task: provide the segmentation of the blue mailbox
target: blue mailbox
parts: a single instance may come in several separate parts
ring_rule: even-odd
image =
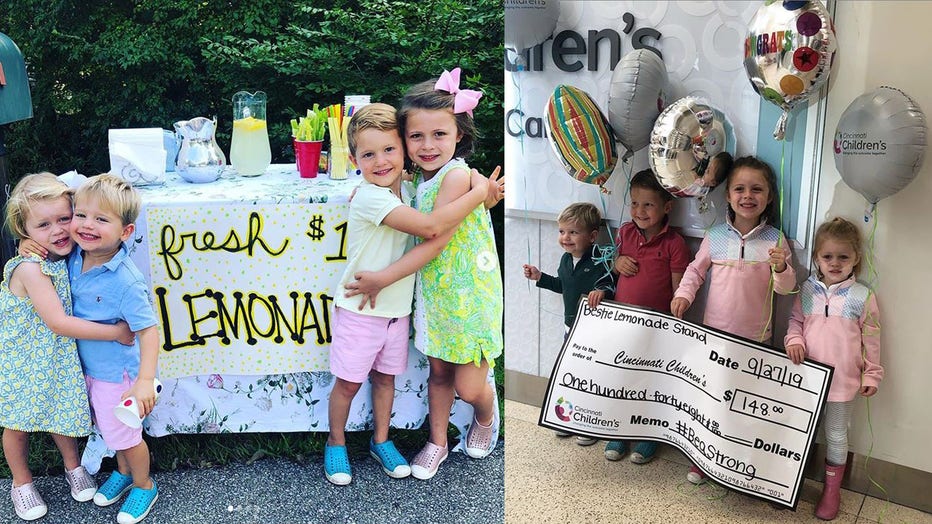
[[[7,35],[0,33],[0,209],[6,208],[7,196],[11,189],[7,166],[6,150],[4,136],[8,124],[33,117],[32,103],[25,63],[23,56],[19,49]],[[0,268],[15,254],[12,239],[4,228],[0,233]]]
[[[32,118],[33,114],[31,97],[24,59],[19,49],[11,39],[4,34],[0,32],[0,126],[22,120]]]

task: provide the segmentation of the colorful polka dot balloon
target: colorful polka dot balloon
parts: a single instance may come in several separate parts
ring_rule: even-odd
[[[757,93],[783,110],[783,114],[774,133],[776,139],[783,140],[788,112],[817,92],[828,78],[837,46],[832,19],[821,1],[778,1],[770,0],[764,2],[750,21],[744,47],[744,65],[751,83]]]
[[[558,85],[549,99],[545,111],[545,126],[552,148],[568,173],[579,181],[602,186],[608,179],[617,163],[618,155],[612,128],[608,120],[588,94],[575,86]]]

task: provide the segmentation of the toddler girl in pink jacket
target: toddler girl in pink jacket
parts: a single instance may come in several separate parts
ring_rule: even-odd
[[[768,343],[771,338],[771,323],[772,299],[771,288],[779,294],[789,294],[796,286],[796,275],[792,266],[791,251],[782,233],[778,228],[777,190],[776,177],[769,165],[750,155],[736,159],[727,177],[727,222],[712,227],[708,230],[693,261],[688,266],[671,303],[671,313],[681,319],[694,300],[710,269],[710,281],[703,323],[708,326],[747,338]],[[693,465],[686,478],[695,485],[706,481],[706,474]]]
[[[814,512],[820,519],[831,520],[836,517],[840,503],[840,486],[846,465],[848,447],[847,430],[857,393],[868,398],[877,392],[877,387],[884,375],[880,362],[880,335],[879,312],[875,296],[871,289],[855,280],[860,264],[861,241],[859,231],[853,223],[841,218],[836,218],[820,225],[815,236],[813,255],[816,271],[802,286],[796,299],[785,340],[786,353],[798,365],[806,357],[835,367],[823,418],[823,424],[827,446],[825,483],[821,499]]]

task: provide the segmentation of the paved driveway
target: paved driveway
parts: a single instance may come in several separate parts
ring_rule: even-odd
[[[207,524],[228,524],[395,523],[440,523],[444,524],[499,523],[504,520],[504,440],[498,447],[487,459],[474,460],[461,453],[453,453],[433,479],[424,482],[411,478],[395,480],[383,474],[374,460],[366,456],[351,456],[354,477],[353,484],[337,488],[324,479],[320,458],[307,464],[278,459],[265,459],[248,465],[236,464],[215,468],[155,473],[154,477],[159,486],[159,499],[144,524],[188,523]],[[115,523],[120,504],[98,509],[92,502],[78,503],[71,499],[63,477],[41,477],[34,480],[49,507],[47,516],[35,522],[45,524],[96,524]],[[0,479],[0,522],[23,522],[16,517],[9,499],[10,479]],[[101,473],[99,483],[107,478]]]

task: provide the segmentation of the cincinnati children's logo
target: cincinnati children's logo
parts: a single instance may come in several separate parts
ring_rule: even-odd
[[[856,155],[883,155],[887,154],[888,146],[887,142],[882,139],[868,136],[867,132],[836,132],[833,141],[833,149],[835,154]]]
[[[559,419],[565,422],[570,421],[573,413],[573,405],[562,397],[560,397],[557,401],[556,405],[554,409],[556,414]]]

